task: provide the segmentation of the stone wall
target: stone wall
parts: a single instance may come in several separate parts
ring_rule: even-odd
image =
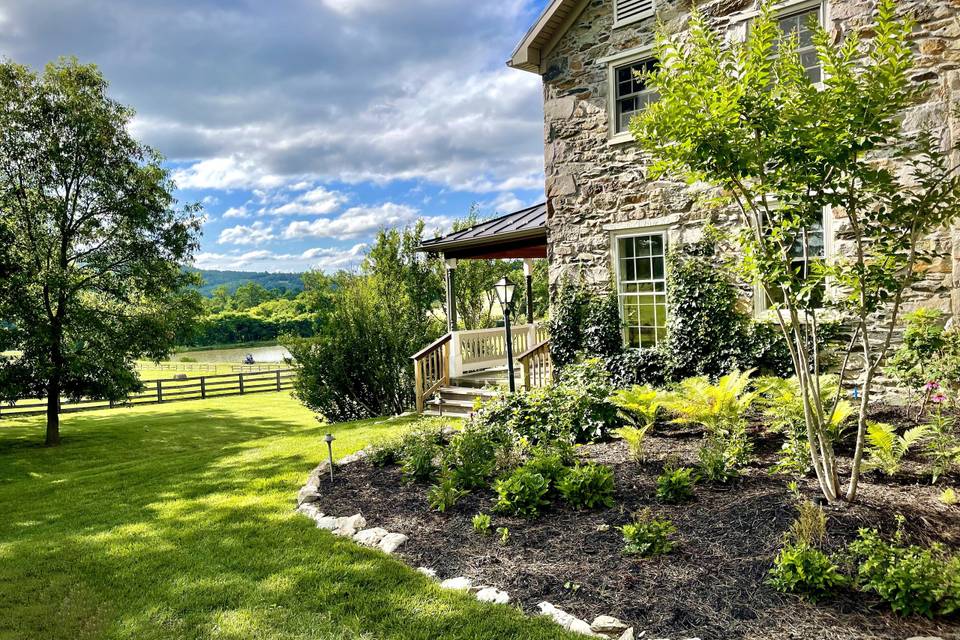
[[[697,204],[694,191],[683,184],[646,180],[643,159],[633,143],[610,144],[608,133],[608,65],[599,59],[653,43],[654,19],[613,29],[613,0],[593,0],[544,60],[545,155],[551,282],[555,286],[564,276],[581,280],[600,290],[610,287],[612,263],[610,233],[604,226],[645,220],[670,223],[670,242],[691,238],[705,219],[712,216],[721,227],[736,220],[735,212],[707,212]],[[915,1],[901,2],[901,7],[912,11],[919,22],[914,36],[918,52],[916,80],[930,83],[926,101],[903,116],[906,129],[931,125],[942,133],[944,145],[960,139],[960,122],[949,114],[960,99],[960,0]],[[925,276],[907,296],[907,307],[928,306],[957,314],[960,303],[954,272],[960,274],[960,230],[944,230],[928,239],[947,256],[924,268]],[[829,29],[869,31],[873,3],[857,0],[828,0]],[[701,5],[719,24],[736,24],[736,14],[753,8],[753,2],[721,0]],[[683,29],[688,5],[659,0],[658,18],[674,30]],[[834,231],[842,236],[843,218],[834,220]],[[843,251],[842,241],[835,241],[835,249]]]

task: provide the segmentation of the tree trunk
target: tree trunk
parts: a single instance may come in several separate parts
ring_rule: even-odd
[[[59,445],[60,441],[59,417],[60,411],[60,387],[59,374],[57,373],[50,381],[48,385],[47,410],[46,441],[45,442],[46,446],[54,446]]]

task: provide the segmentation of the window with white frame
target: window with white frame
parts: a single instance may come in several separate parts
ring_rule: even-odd
[[[627,24],[651,17],[655,14],[656,0],[615,0],[615,20],[614,25],[619,26]]]
[[[619,236],[615,238],[617,283],[625,343],[630,348],[653,347],[666,339],[667,307],[665,269],[666,234],[662,231]]]
[[[811,28],[811,24],[820,24],[822,20],[822,6],[818,4],[799,11],[783,14],[778,20],[780,29],[785,35],[796,35],[798,48],[797,52],[806,74],[812,82],[819,84],[822,80],[822,71],[816,48],[813,41],[813,32]]]
[[[614,95],[613,108],[614,135],[628,133],[630,121],[634,115],[641,111],[649,104],[657,100],[658,94],[647,86],[644,78],[640,74],[648,73],[657,68],[657,61],[653,58],[648,58],[613,67],[613,91]]]
[[[812,265],[816,262],[824,260],[827,255],[827,226],[828,218],[825,212],[822,219],[807,229],[796,239],[791,251],[791,263],[793,271],[801,277],[806,278],[811,272]],[[768,295],[761,293],[763,303],[761,311],[768,309],[783,301],[782,291],[771,290]],[[820,290],[814,292],[815,300],[822,301],[826,293],[825,288],[822,284]]]

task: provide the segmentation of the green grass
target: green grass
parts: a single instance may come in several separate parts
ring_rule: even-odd
[[[338,458],[409,424],[409,419],[364,421],[327,427],[285,394],[262,394],[245,397],[69,415],[63,418],[63,445],[55,449],[42,448],[42,422],[38,419],[0,421],[0,640],[94,638],[169,639],[407,638],[411,639],[550,638],[567,637],[548,621],[526,618],[512,608],[481,604],[466,596],[441,591],[434,583],[390,557],[332,536],[293,512],[293,497],[313,466],[327,454],[322,435],[331,429],[336,435],[335,451]]]

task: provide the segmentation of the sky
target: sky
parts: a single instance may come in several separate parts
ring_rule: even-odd
[[[351,269],[357,266],[378,228],[408,225],[423,217],[430,235],[447,230],[477,202],[483,215],[506,213],[543,201],[543,128],[541,83],[537,75],[507,68],[505,62],[547,0],[279,0],[0,0],[0,55],[38,69],[64,55],[98,64],[111,84],[111,96],[137,110],[132,133],[163,154],[177,184],[179,201],[204,204],[203,236],[195,265],[207,269],[286,271]]]

